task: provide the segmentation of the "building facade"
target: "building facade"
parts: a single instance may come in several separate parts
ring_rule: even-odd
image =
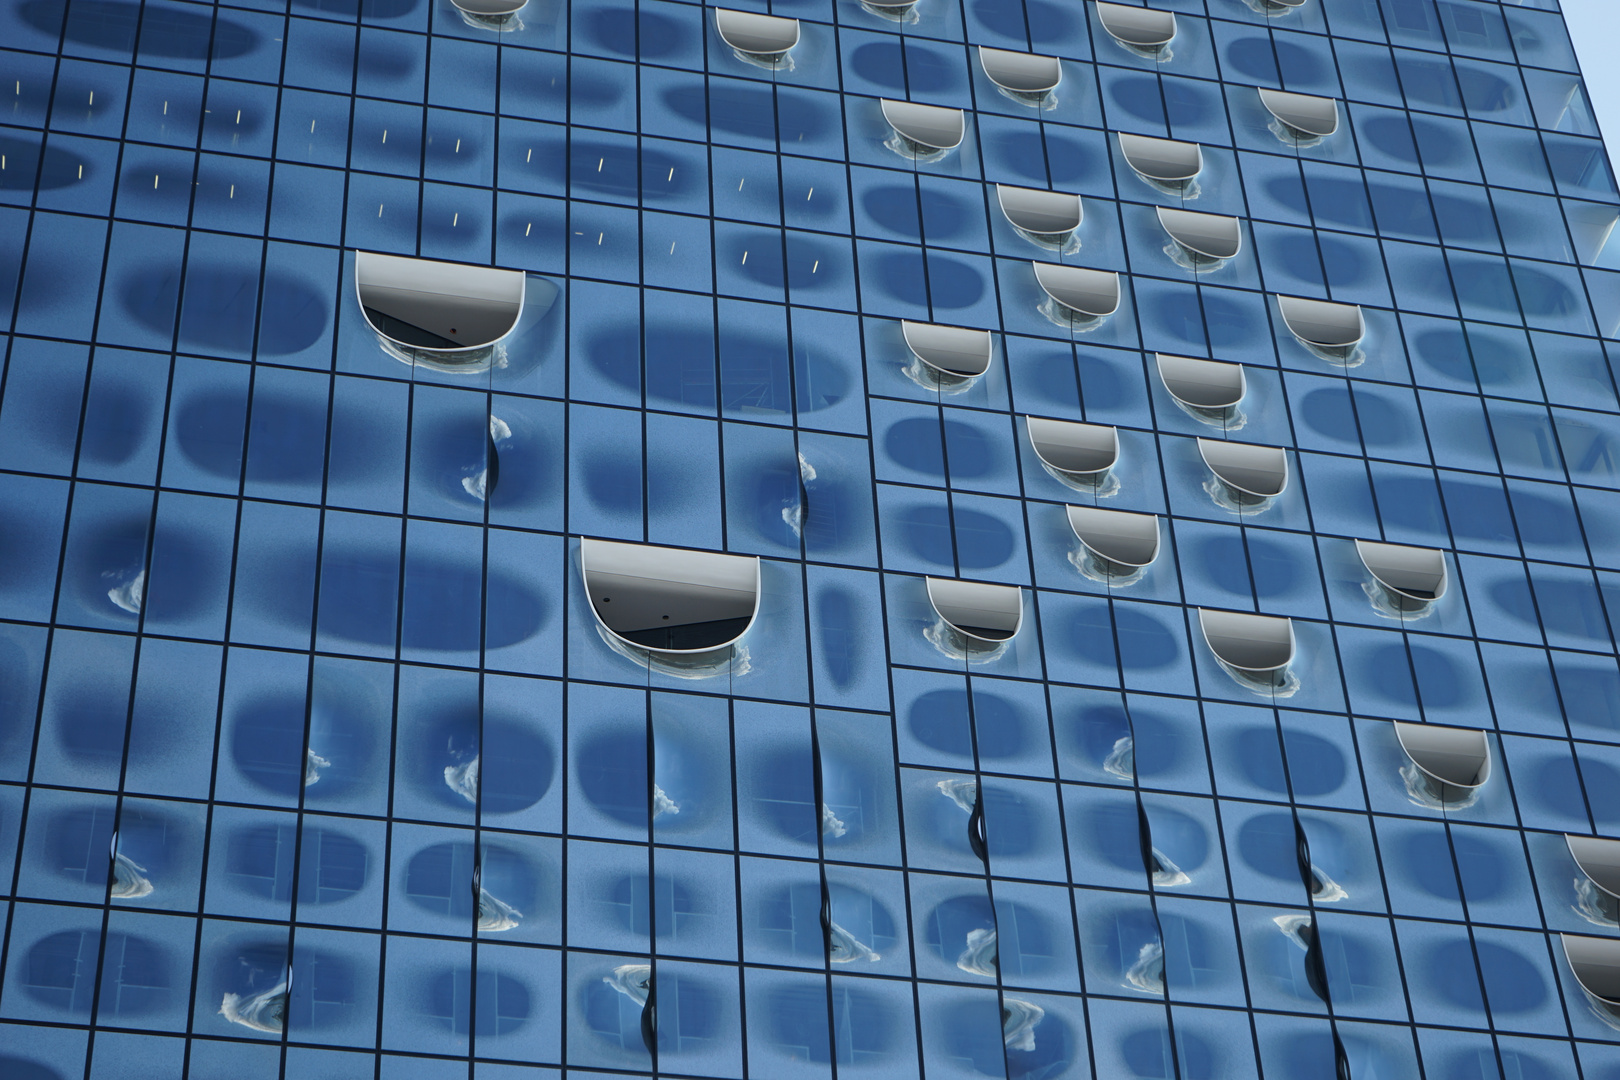
[[[540,1080],[544,1077],[1516,1080],[1620,1077],[1620,514],[1620,400],[1608,351],[1620,328],[1616,190],[1556,0],[737,0],[748,12],[670,0],[6,0],[0,27],[0,314],[8,331],[0,408],[0,1068],[4,1080]]]

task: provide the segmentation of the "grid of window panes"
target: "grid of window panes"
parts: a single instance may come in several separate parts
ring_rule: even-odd
[[[1620,205],[1555,0],[1154,0],[1178,22],[1158,56],[1116,43],[1088,0],[921,0],[911,15],[846,0],[730,0],[801,22],[790,64],[748,63],[717,37],[713,9],[677,0],[530,1],[512,20],[466,18],[446,0],[6,0],[0,11],[0,313],[9,329],[0,414],[0,1076],[38,1080],[614,1076],[1480,1080],[1620,1077],[1620,1023],[1570,974],[1559,936],[1620,934],[1564,839],[1619,832],[1620,403],[1607,350],[1620,322],[1620,261],[1606,245]],[[600,626],[581,582],[581,537],[760,556],[760,612],[727,664],[700,673],[640,662]],[[481,370],[405,362],[384,348],[356,298],[357,250],[527,271],[523,318]],[[1473,797],[1446,803],[1417,796],[1392,720],[1486,730],[1493,773]],[[924,590],[926,576],[1021,586],[1022,628],[990,653],[953,649]],[[1199,608],[1292,618],[1292,680],[1259,691],[1210,655]],[[1158,514],[1159,558],[1134,580],[1088,575],[1068,504]],[[1444,549],[1452,589],[1418,619],[1382,610],[1354,539]],[[1121,453],[1106,485],[1066,486],[1032,454],[1026,416],[1116,427]],[[1232,506],[1200,458],[1198,437],[1286,448],[1291,482],[1268,506]],[[901,320],[992,330],[992,367],[965,387],[919,380]],[[1166,393],[1155,353],[1242,363],[1247,397],[1214,428]],[[1329,363],[1283,325],[1280,294],[1362,305],[1367,334],[1351,363]],[[1091,325],[1054,317],[1031,260],[1120,272],[1120,310]],[[1081,194],[1078,246],[1044,250],[1004,218],[996,184]],[[879,106],[885,97],[965,110],[965,140],[946,155],[904,156]],[[1159,206],[1241,218],[1240,255],[1196,273],[1154,217]],[[1040,108],[999,92],[981,70],[978,45],[1062,58],[1063,82]],[[1150,186],[1120,156],[1119,131],[1201,144],[1196,188]],[[1260,104],[1259,86],[1336,99],[1340,129],[1320,142],[1292,138]]]

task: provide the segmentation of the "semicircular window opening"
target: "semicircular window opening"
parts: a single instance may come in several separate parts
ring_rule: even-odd
[[[1241,684],[1260,693],[1290,692],[1297,684],[1288,668],[1296,655],[1296,642],[1291,619],[1238,612],[1199,609],[1200,628],[1207,646],[1221,664]]]
[[[1198,193],[1196,180],[1203,167],[1202,149],[1198,143],[1187,142],[1120,132],[1117,138],[1124,160],[1137,175],[1155,189],[1171,195],[1194,199]]]
[[[1566,835],[1566,846],[1585,879],[1577,887],[1580,894],[1580,908],[1583,914],[1609,924],[1620,924],[1620,840],[1592,836]]]
[[[1088,577],[1117,586],[1134,583],[1157,558],[1160,550],[1160,530],[1157,515],[1069,505],[1066,509],[1068,522],[1083,551],[1082,559],[1075,564]]]
[[[1241,221],[1236,217],[1160,207],[1156,211],[1160,225],[1171,239],[1172,245],[1165,250],[1178,264],[1195,272],[1209,272],[1220,268],[1241,252],[1243,239]]]
[[[1303,7],[1309,0],[1245,0],[1248,6],[1253,10],[1267,17],[1275,17],[1288,14]]]
[[[1229,430],[1234,430],[1243,426],[1239,407],[1246,393],[1246,377],[1242,364],[1157,353],[1156,364],[1163,385],[1177,405],[1200,421]]]
[[[1411,765],[1403,773],[1410,793],[1445,806],[1471,802],[1479,789],[1488,780],[1491,770],[1491,756],[1489,738],[1483,730],[1395,720],[1394,725],[1397,738]]]
[[[1084,332],[1095,327],[1118,310],[1122,298],[1118,272],[1042,262],[1032,262],[1035,279],[1046,297],[1039,309],[1050,321],[1071,331]]]
[[[1096,0],[1095,6],[1099,20],[1107,33],[1118,43],[1133,54],[1161,62],[1171,59],[1169,47],[1177,30],[1175,13],[1146,7]]]
[[[1444,552],[1434,549],[1359,540],[1355,541],[1357,552],[1373,581],[1366,590],[1380,612],[1400,616],[1418,615],[1427,612],[1447,591],[1449,579],[1447,563]]]
[[[903,157],[920,161],[938,160],[962,143],[965,133],[965,116],[960,109],[885,99],[880,102],[882,114],[894,132],[885,145]]]
[[[461,15],[466,24],[475,28],[494,30],[498,32],[510,32],[524,29],[524,24],[518,16],[529,0],[452,0],[453,5]]]
[[[990,331],[909,321],[902,321],[902,334],[913,359],[906,369],[907,376],[925,388],[946,393],[961,392],[969,387],[988,371],[993,358],[993,341]]]
[[[1320,358],[1336,364],[1351,364],[1366,334],[1365,320],[1360,306],[1288,296],[1278,296],[1278,306],[1285,324],[1294,337]]]
[[[470,373],[489,369],[503,338],[515,328],[523,312],[527,281],[524,272],[365,252],[355,252],[355,280],[358,299],[367,322],[378,335],[387,353],[408,364],[421,364],[438,370]]]
[[[728,660],[734,647],[753,625],[761,602],[759,558],[586,538],[581,543],[581,565],[591,608],[611,641],[628,647],[628,654],[639,661],[650,656],[697,666]]]
[[[800,26],[798,20],[735,10],[716,8],[715,13],[716,30],[723,42],[732,49],[735,56],[746,63],[772,70],[793,67],[789,53],[800,41]]]
[[[1062,66],[1058,58],[1054,57],[979,46],[978,53],[981,67],[987,77],[1003,95],[1015,101],[1038,108],[1046,109],[1056,106],[1055,92],[1062,80]]]
[[[1282,448],[1211,439],[1198,438],[1199,452],[1219,486],[1210,492],[1223,507],[1239,511],[1264,508],[1285,491],[1289,480],[1287,452]]]
[[[860,0],[860,6],[868,13],[891,22],[906,23],[915,23],[920,21],[920,17],[916,10],[919,0]]]
[[[1338,108],[1335,99],[1272,89],[1262,88],[1258,92],[1262,103],[1274,119],[1269,129],[1280,139],[1289,145],[1307,146],[1314,145],[1337,132],[1339,124]]]
[[[1620,1020],[1620,939],[1566,934],[1561,934],[1561,941],[1567,962],[1576,980],[1597,1008]]]
[[[1020,630],[1023,617],[1022,589],[1017,586],[999,585],[953,579],[929,577],[925,580],[928,598],[944,629],[949,632],[958,651],[969,655],[991,651],[999,652]]]
[[[1026,416],[1026,429],[1033,450],[1039,462],[1047,472],[1069,487],[1092,494],[1110,495],[1119,488],[1116,480],[1112,482],[1111,471],[1119,458],[1118,430],[1114,427]]]
[[[1083,220],[1083,205],[1081,195],[998,184],[996,188],[998,202],[1005,217],[1019,235],[1043,248],[1060,252],[1078,250],[1077,232]]]

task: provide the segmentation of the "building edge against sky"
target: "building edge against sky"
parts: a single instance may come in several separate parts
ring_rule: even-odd
[[[778,0],[735,11],[670,0],[570,4],[557,0],[2,0],[0,286],[7,334],[0,414],[0,1078],[55,1080],[612,1076],[1464,1080],[1620,1080],[1620,456],[1620,394],[1609,353],[1620,331],[1619,194],[1556,2],[1477,0]]]

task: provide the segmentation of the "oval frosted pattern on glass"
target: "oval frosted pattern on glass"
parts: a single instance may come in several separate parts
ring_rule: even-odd
[[[1471,790],[1485,783],[1490,774],[1491,760],[1488,736],[1482,730],[1413,722],[1395,721],[1394,725],[1397,737],[1404,751],[1418,769],[1431,778],[1451,787]]]
[[[1136,6],[1098,1],[1095,6],[1104,29],[1120,43],[1140,48],[1157,48],[1169,43],[1176,33],[1176,21],[1174,13]]]
[[[1023,611],[1021,589],[1016,586],[997,585],[931,577],[926,579],[928,597],[936,613],[949,625],[970,638],[992,642],[1006,641],[1015,636],[1021,625]]]
[[[1323,138],[1333,135],[1338,129],[1339,117],[1335,99],[1271,89],[1261,88],[1258,92],[1262,103],[1275,118],[1288,128],[1304,137]]]
[[[1381,585],[1399,596],[1413,601],[1426,602],[1437,600],[1445,594],[1448,584],[1448,571],[1444,553],[1438,550],[1368,541],[1356,540],[1357,552],[1366,568]]]
[[[1242,242],[1241,222],[1235,217],[1159,207],[1157,211],[1159,222],[1172,239],[1193,253],[1211,259],[1222,260],[1234,258],[1241,250]]]
[[[526,278],[522,272],[357,251],[355,258],[355,278],[358,298],[368,323],[382,336],[402,346],[447,352],[485,348],[513,330],[523,311]]]
[[[528,0],[451,0],[456,8],[471,15],[487,18],[493,18],[515,14],[527,5]]]
[[[1270,498],[1281,494],[1287,487],[1289,471],[1286,451],[1281,448],[1200,438],[1198,448],[1205,463],[1222,482],[1242,493],[1260,498]]]
[[[1099,473],[1112,467],[1118,459],[1119,449],[1117,430],[1112,427],[1032,417],[1026,417],[1026,427],[1033,449],[1042,462],[1060,472],[1083,475]]]
[[[1058,304],[1084,316],[1099,318],[1111,315],[1118,309],[1120,302],[1120,287],[1117,273],[1067,265],[1037,262],[1033,264],[1036,280],[1045,293]]]
[[[1201,170],[1203,162],[1200,144],[1132,134],[1120,133],[1117,138],[1128,166],[1145,178],[1168,183],[1186,182],[1196,177]]]
[[[1092,553],[1105,560],[1122,566],[1136,568],[1148,566],[1156,559],[1160,545],[1160,533],[1157,516],[1153,515],[1070,505],[1066,508],[1069,523],[1077,539]]]
[[[992,340],[990,331],[905,321],[901,326],[907,346],[918,359],[929,367],[947,374],[972,377],[984,374],[989,368],[992,357]]]
[[[1365,323],[1360,306],[1293,297],[1279,296],[1278,301],[1282,316],[1290,332],[1306,344],[1326,349],[1347,349],[1359,344],[1365,336]]]
[[[1060,61],[1055,57],[997,49],[982,46],[978,49],[981,66],[987,77],[997,86],[1012,93],[1040,95],[1052,91],[1061,83],[1062,69]]]
[[[1291,662],[1295,653],[1295,641],[1291,619],[1235,612],[1199,609],[1200,626],[1207,644],[1216,657],[1232,667],[1249,672],[1268,672],[1280,670]]]
[[[1242,364],[1161,354],[1156,354],[1158,371],[1167,391],[1179,402],[1192,408],[1216,410],[1236,407],[1246,394],[1246,378]]]
[[[1060,237],[1072,232],[1080,226],[1083,218],[1083,208],[1081,195],[997,184],[997,200],[1008,221],[1017,228],[1044,237]]]
[[[720,648],[738,641],[751,625],[758,610],[760,580],[758,558],[585,538],[581,551],[583,574],[593,610],[604,627],[623,640],[654,651],[670,653],[697,652]]]
[[[1566,835],[1566,843],[1571,854],[1581,871],[1600,889],[1611,897],[1620,898],[1620,840],[1588,836]]]
[[[1585,991],[1611,1007],[1620,1007],[1620,939],[1563,934],[1561,938],[1566,958],[1572,973]]]
[[[798,20],[726,9],[715,9],[716,28],[724,43],[740,52],[764,59],[778,58],[794,47],[800,40],[800,28]]]
[[[965,123],[963,110],[885,99],[881,99],[881,108],[885,118],[899,135],[913,143],[932,150],[949,150],[959,145],[964,137]]]

